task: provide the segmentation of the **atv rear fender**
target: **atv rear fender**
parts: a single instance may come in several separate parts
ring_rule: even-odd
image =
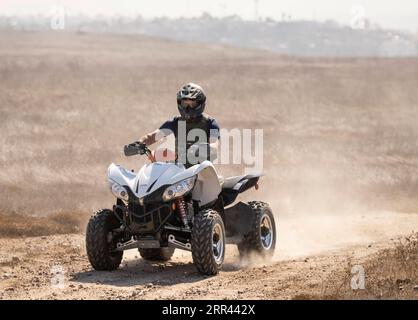
[[[252,224],[251,223],[254,213],[251,208],[247,203],[242,202],[238,202],[238,203],[224,210],[225,224],[226,231],[227,237],[227,242],[230,244],[236,244],[240,243],[243,239],[244,235],[249,233]]]

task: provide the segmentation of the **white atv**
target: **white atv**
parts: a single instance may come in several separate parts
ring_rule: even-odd
[[[219,178],[211,161],[204,161],[187,169],[182,163],[170,162],[156,162],[154,154],[146,147],[139,148],[136,143],[125,146],[125,155],[146,154],[152,163],[144,165],[137,174],[112,163],[108,169],[108,178],[110,189],[117,199],[113,209],[103,209],[98,211],[90,218],[86,233],[86,244],[88,259],[95,270],[116,270],[121,262],[124,250],[137,248],[144,259],[155,261],[166,261],[171,258],[176,248],[192,252],[193,261],[199,272],[208,275],[215,275],[221,269],[225,255],[226,243],[236,244],[242,257],[254,253],[269,259],[274,254],[276,239],[276,228],[273,214],[268,204],[256,201],[246,203],[240,202],[231,206],[239,194],[253,187],[258,188],[259,175],[246,175],[227,178]]]

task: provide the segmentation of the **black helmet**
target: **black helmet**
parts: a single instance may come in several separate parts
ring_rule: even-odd
[[[177,99],[178,109],[183,119],[188,120],[197,118],[202,115],[204,111],[206,103],[206,96],[204,90],[199,85],[192,83],[188,83],[181,88],[177,94]],[[195,105],[191,106],[183,104],[183,100],[191,100],[195,101]]]

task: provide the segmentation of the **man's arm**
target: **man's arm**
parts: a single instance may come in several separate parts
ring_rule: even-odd
[[[174,133],[175,123],[175,119],[174,119],[166,121],[159,129],[158,129],[144,136],[140,139],[140,141],[148,146],[171,134],[172,133]]]
[[[140,138],[139,142],[143,143],[148,146],[152,145],[153,144],[161,139],[165,136],[163,130],[158,129],[148,134],[147,134]]]
[[[164,123],[160,128],[140,138],[140,142],[145,144],[148,146],[158,141],[174,132],[175,124],[175,119],[171,120],[169,120]]]

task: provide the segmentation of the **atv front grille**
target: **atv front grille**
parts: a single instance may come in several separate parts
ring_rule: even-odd
[[[133,228],[141,232],[150,232],[150,233],[159,231],[162,226],[168,219],[172,213],[171,206],[167,204],[147,204],[141,205],[138,203],[130,203],[128,207],[129,211],[130,221],[131,228]]]
[[[131,217],[131,222],[140,224],[144,224],[148,223],[152,220],[151,219],[150,215],[146,215],[145,213],[144,206],[143,206],[138,203],[129,203],[128,210],[129,208],[129,213]]]

